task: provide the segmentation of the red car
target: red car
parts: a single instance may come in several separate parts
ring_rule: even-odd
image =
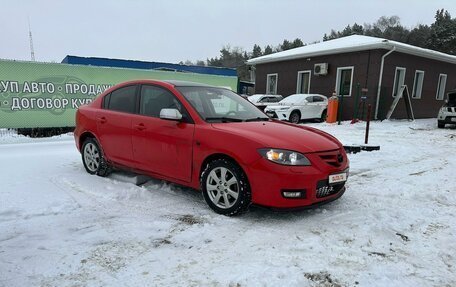
[[[76,128],[74,134],[77,147],[81,153],[84,166],[88,173],[107,176],[113,167],[128,170],[202,190],[206,202],[218,214],[233,215],[247,210],[250,204],[276,208],[298,208],[319,205],[337,199],[344,193],[349,167],[348,159],[341,143],[334,137],[319,130],[270,119],[251,103],[228,89],[187,82],[140,80],[116,85],[99,96],[90,104],[79,108],[76,114]]]

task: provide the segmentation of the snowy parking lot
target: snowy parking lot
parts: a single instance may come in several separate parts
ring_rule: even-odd
[[[199,192],[154,180],[140,186],[119,180],[115,174],[107,178],[92,176],[85,172],[71,135],[42,139],[30,139],[18,136],[0,136],[0,286],[456,286],[456,129],[437,129],[435,118],[430,120],[377,122],[371,124],[370,143],[382,146],[380,151],[349,154],[351,164],[346,193],[339,200],[316,209],[281,213],[253,206],[247,214],[236,217],[225,217],[211,212]],[[335,135],[343,144],[362,144],[364,139],[364,124],[352,125],[345,121],[342,126],[326,124],[309,124]]]

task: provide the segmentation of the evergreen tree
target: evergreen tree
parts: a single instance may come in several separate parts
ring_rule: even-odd
[[[260,46],[255,44],[252,51],[252,58],[256,58],[262,56],[263,54],[262,55],[262,50]]]
[[[264,55],[268,55],[273,53],[273,50],[271,46],[269,45],[268,44],[265,48],[264,53]]]
[[[456,19],[452,19],[450,13],[443,9],[436,11],[435,22],[431,26],[431,34],[428,41],[430,48],[439,51],[446,53],[452,54],[456,54]]]

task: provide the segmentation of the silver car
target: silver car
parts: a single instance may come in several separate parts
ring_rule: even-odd
[[[446,98],[445,103],[440,109],[438,115],[438,128],[444,128],[446,124],[456,124],[456,90],[448,92],[447,95],[447,100]]]

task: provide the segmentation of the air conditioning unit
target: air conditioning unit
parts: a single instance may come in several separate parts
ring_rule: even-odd
[[[328,71],[328,63],[318,63],[314,65],[314,75],[327,75]]]

